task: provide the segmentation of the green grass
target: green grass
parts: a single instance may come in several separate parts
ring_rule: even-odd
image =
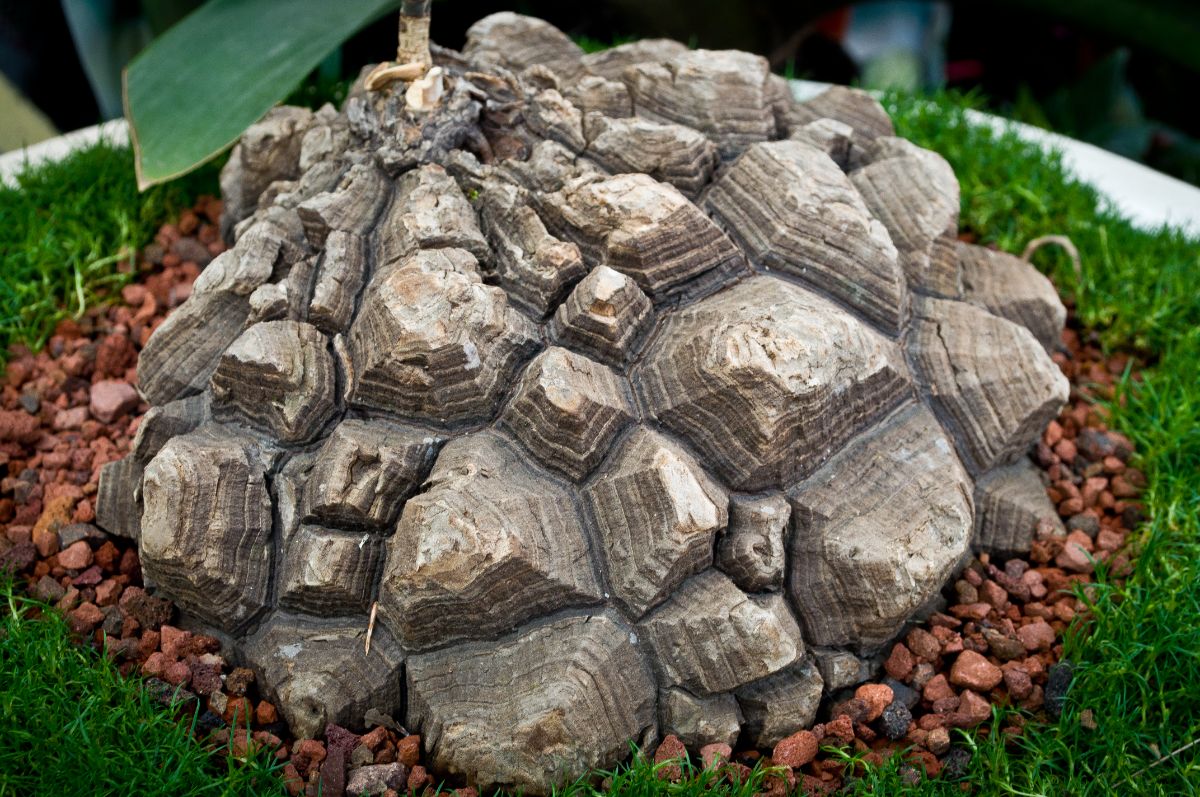
[[[1015,742],[964,734],[958,740],[973,753],[963,779],[975,795],[1197,794],[1200,790],[1200,745],[1153,765],[1157,760],[1200,736],[1200,245],[1172,230],[1140,231],[1102,204],[1094,191],[1067,178],[1058,158],[1010,136],[970,127],[962,112],[973,100],[944,94],[930,100],[891,95],[885,100],[901,134],[942,153],[954,167],[962,186],[962,226],[1007,250],[1019,253],[1029,239],[1046,234],[1070,235],[1083,257],[1080,280],[1064,256],[1044,249],[1035,260],[1076,302],[1079,316],[1111,348],[1134,348],[1151,358],[1140,384],[1125,383],[1112,407],[1114,425],[1135,440],[1149,484],[1145,499],[1153,520],[1137,532],[1142,551],[1134,572],[1121,587],[1101,578],[1089,627],[1068,637],[1065,654],[1079,667],[1061,722],[1031,726]],[[128,780],[131,761],[164,753],[147,751],[142,737],[111,732],[126,712],[140,712],[136,689],[122,692],[110,667],[99,677],[83,672],[84,654],[69,647],[61,623],[45,623],[37,632],[26,619],[17,633],[6,629],[0,683],[0,770],[25,777],[30,763],[63,756],[63,743],[44,744],[85,709],[89,725],[75,740],[90,753],[65,767],[99,766],[112,773],[114,793],[139,791]],[[695,771],[683,784],[658,781],[649,762],[639,759],[606,775],[613,793],[624,795],[699,795],[713,792],[710,776]],[[897,761],[867,771],[853,789],[860,794],[961,795],[961,782],[946,777],[907,788]],[[95,252],[74,262],[95,262],[137,237],[106,237],[107,248],[91,245],[100,234],[71,198],[64,213],[74,223],[57,233],[58,251]],[[11,307],[44,306],[43,318],[51,318],[61,300],[74,310],[73,271],[56,264],[56,279]],[[69,193],[54,184],[85,186],[108,168],[93,162],[85,180],[68,164],[57,177],[42,175],[43,208]],[[248,790],[244,772],[234,770],[188,781],[195,794]],[[11,197],[0,197],[0,234],[42,246],[35,235],[11,229]],[[40,733],[17,736],[9,730],[42,710],[48,717]],[[153,230],[161,210],[137,205],[146,214],[143,229]],[[1099,728],[1090,731],[1078,722],[1083,709],[1092,709]],[[597,789],[583,780],[562,793],[586,796]],[[128,165],[128,155],[108,150],[114,172]],[[8,786],[9,793],[23,793],[39,780]],[[53,258],[21,254],[21,262],[58,262]],[[9,683],[31,681],[29,699]],[[95,225],[112,227],[112,215],[101,211]],[[138,721],[167,731],[150,712]],[[13,748],[13,737],[38,748]],[[213,772],[211,760],[194,771]],[[193,755],[168,745],[179,758]],[[39,231],[55,227],[41,218]],[[102,757],[122,763],[110,769]]]
[[[1020,252],[1028,239],[1057,232],[1071,237],[1082,258],[1082,280],[1077,280],[1065,256],[1038,256],[1037,261],[1076,302],[1078,315],[1110,347],[1135,348],[1153,356],[1140,384],[1124,383],[1112,407],[1114,427],[1133,438],[1150,483],[1144,499],[1153,520],[1140,531],[1141,553],[1134,573],[1119,587],[1102,578],[1089,628],[1068,637],[1065,655],[1079,666],[1065,713],[1057,725],[1033,729],[1010,750],[997,740],[980,743],[969,776],[985,794],[1195,794],[1200,792],[1200,745],[1151,767],[1158,759],[1200,737],[1200,288],[1200,242],[1173,230],[1139,231],[1100,201],[1092,188],[1067,179],[1057,156],[1048,157],[1011,135],[998,136],[969,126],[963,117],[964,98],[941,96],[935,104],[892,96],[887,103],[899,133],[942,153],[954,167],[962,185],[963,226],[1010,251]],[[1092,709],[1099,727],[1089,731],[1077,721],[1081,710]],[[953,793],[956,786],[928,785],[921,793]]]
[[[136,679],[122,677],[110,660],[72,642],[65,621],[54,611],[41,617],[42,606],[15,593],[11,580],[0,578],[0,731],[0,797],[31,797],[35,795],[125,795],[183,797],[285,793],[266,752],[243,764],[211,753],[192,738],[188,723],[177,721],[171,712],[154,701]]]
[[[5,359],[9,344],[16,342],[39,348],[61,318],[79,315],[101,296],[127,282],[131,254],[151,240],[158,227],[192,202],[201,193],[216,193],[216,166],[209,166],[182,181],[139,194],[136,189],[130,149],[104,142],[73,154],[65,160],[31,169],[20,175],[17,187],[0,186],[0,364]]]
[[[1082,283],[1076,280],[1067,257],[1043,249],[1034,259],[1077,303],[1077,310],[1084,325],[1102,331],[1106,344],[1166,355],[1185,335],[1195,335],[1200,321],[1200,303],[1195,286],[1200,257],[1197,241],[1170,229],[1149,232],[1135,228],[1104,203],[1093,188],[1067,178],[1057,154],[1045,155],[1037,146],[1023,142],[1012,134],[1000,135],[969,125],[963,111],[979,102],[957,94],[942,94],[929,101],[890,94],[885,100],[899,134],[942,154],[955,169],[962,188],[961,226],[1018,255],[1030,238],[1053,233],[1069,235],[1082,256]]]

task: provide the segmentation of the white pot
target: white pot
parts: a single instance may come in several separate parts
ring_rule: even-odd
[[[1141,164],[1089,144],[1035,127],[969,109],[966,117],[974,124],[989,127],[998,134],[1010,129],[1021,139],[1036,144],[1044,150],[1061,152],[1063,166],[1073,177],[1094,187],[1124,216],[1137,227],[1154,230],[1164,225],[1175,226],[1194,236],[1200,236],[1200,188],[1156,171]],[[828,88],[830,84],[794,79],[791,83],[793,95],[800,101],[810,99]],[[1047,230],[1048,235],[1059,231]]]
[[[15,176],[30,166],[35,166],[43,162],[60,160],[74,150],[95,144],[99,140],[104,139],[119,145],[127,145],[129,140],[127,124],[122,118],[102,124],[84,128],[23,148],[0,154],[0,183],[11,186],[15,184]]]

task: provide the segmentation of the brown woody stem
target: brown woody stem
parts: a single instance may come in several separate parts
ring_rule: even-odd
[[[432,64],[429,46],[430,0],[404,0],[401,5],[397,58],[397,64],[418,63],[427,67]]]

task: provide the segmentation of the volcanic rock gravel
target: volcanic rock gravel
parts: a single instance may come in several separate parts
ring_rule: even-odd
[[[420,793],[435,782],[421,762],[420,737],[380,725],[361,735],[333,726],[319,729],[326,741],[292,739],[273,704],[259,697],[252,672],[227,660],[217,639],[174,627],[172,604],[143,590],[136,550],[127,539],[108,536],[93,524],[98,467],[128,450],[145,405],[128,407],[101,421],[93,410],[97,385],[133,385],[137,351],[150,332],[187,293],[202,265],[174,254],[184,226],[193,230],[189,240],[214,255],[223,248],[215,234],[221,203],[204,198],[179,224],[165,226],[141,257],[138,276],[113,305],[89,311],[80,321],[62,323],[44,351],[35,355],[15,346],[4,378],[0,418],[0,461],[5,466],[0,503],[0,562],[21,574],[31,594],[60,608],[83,642],[106,645],[125,673],[145,676],[148,689],[166,699],[180,687],[187,706],[201,707],[200,729],[215,745],[242,756],[254,746],[276,749],[291,794],[363,787],[370,794]],[[925,625],[913,627],[885,653],[880,681],[825,695],[824,721],[760,751],[718,742],[689,750],[681,741],[664,740],[655,757],[665,761],[692,753],[699,765],[719,768],[728,779],[744,777],[753,763],[763,759],[792,773],[778,784],[824,794],[856,775],[820,750],[834,745],[866,752],[875,760],[906,747],[909,764],[933,777],[944,765],[961,767],[966,750],[953,746],[949,728],[986,726],[993,702],[1056,714],[1071,680],[1069,665],[1059,662],[1061,632],[1083,608],[1068,593],[1073,582],[1086,583],[1096,560],[1109,560],[1118,575],[1129,568],[1126,533],[1144,518],[1135,496],[1145,477],[1129,464],[1134,451],[1128,439],[1107,429],[1091,398],[1107,396],[1128,359],[1121,354],[1106,360],[1087,334],[1068,327],[1053,357],[1073,383],[1072,404],[1046,428],[1028,466],[1057,505],[1060,517],[1034,520],[1032,555],[1001,562],[981,555],[947,589],[948,605]],[[721,721],[716,705],[681,706],[707,727]],[[763,702],[788,701],[785,686],[759,697]],[[771,517],[768,506],[747,505],[743,511]],[[666,766],[663,777],[679,777],[683,770]],[[58,421],[61,413],[74,413],[82,420]],[[1015,735],[1019,725],[998,730]]]
[[[326,740],[291,739],[274,705],[261,697],[252,672],[227,659],[219,639],[172,626],[173,606],[143,589],[136,547],[121,537],[108,538],[94,523],[99,469],[129,452],[146,406],[136,399],[136,357],[152,331],[185,299],[207,262],[225,249],[218,232],[222,203],[206,198],[176,224],[165,226],[138,262],[138,280],[124,288],[118,302],[61,324],[44,351],[37,354],[13,347],[0,396],[0,524],[0,565],[22,573],[31,593],[57,606],[83,641],[106,645],[125,673],[146,675],[148,688],[166,698],[176,687],[203,710],[200,727],[238,756],[254,746],[276,747],[291,793],[340,793],[350,784],[374,793],[420,792],[433,781],[420,762],[421,738],[381,725],[360,736],[332,724],[306,729]],[[821,697],[796,691],[811,680],[780,671],[731,704],[733,728],[740,708],[761,751],[719,742],[691,749],[667,736],[654,757],[665,761],[690,754],[735,780],[761,759],[787,768],[773,786],[827,792],[855,774],[819,751],[822,746],[845,746],[878,759],[906,746],[912,766],[935,776],[943,760],[960,767],[964,750],[952,746],[948,730],[987,722],[992,704],[1010,702],[1030,711],[1057,711],[1070,680],[1069,668],[1059,663],[1061,632],[1084,607],[1068,594],[1074,582],[1087,583],[1095,562],[1108,560],[1117,575],[1128,569],[1125,535],[1145,518],[1136,497],[1146,478],[1131,465],[1132,444],[1106,427],[1090,396],[1106,396],[1127,358],[1104,358],[1089,336],[1068,327],[1051,356],[1073,385],[1072,402],[1043,432],[1031,459],[1012,465],[1017,475],[990,493],[981,479],[979,496],[1022,520],[1033,549],[1026,558],[978,555],[946,591],[946,606],[872,660],[813,650],[827,681],[820,724],[785,738],[761,731]],[[782,560],[775,515],[789,508],[734,503],[725,546],[756,545]],[[698,617],[673,619],[668,605],[656,615],[651,634],[727,633],[721,624],[701,629]],[[586,288],[601,298],[626,290],[619,273],[595,270]],[[781,570],[741,571],[728,570],[744,589],[779,582]],[[541,390],[538,381],[571,355],[551,349],[527,378],[529,391]],[[842,673],[853,688],[860,672],[881,665],[888,680],[842,691],[832,674]],[[577,333],[617,363],[622,349],[584,326]],[[589,457],[583,438],[556,454],[566,470]],[[721,721],[716,702],[679,708],[709,726]],[[355,504],[343,494],[329,504],[375,518],[387,507]],[[1041,490],[1050,497],[1058,516],[1038,514],[1024,496]],[[560,306],[559,330],[572,325],[568,304]],[[303,600],[361,600],[318,592]],[[593,391],[588,400],[612,407],[603,391]],[[503,735],[507,729],[485,722],[479,731]],[[631,583],[630,600],[653,596]],[[679,670],[679,679],[712,675]],[[682,771],[666,766],[662,775],[675,778]],[[247,389],[229,381],[232,393]]]

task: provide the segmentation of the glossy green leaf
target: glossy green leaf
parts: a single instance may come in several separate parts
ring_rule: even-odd
[[[124,75],[125,112],[130,125],[139,188],[143,189],[184,174],[219,154],[292,89],[334,49],[357,30],[399,5],[398,0],[211,0],[162,35],[130,63]]]

